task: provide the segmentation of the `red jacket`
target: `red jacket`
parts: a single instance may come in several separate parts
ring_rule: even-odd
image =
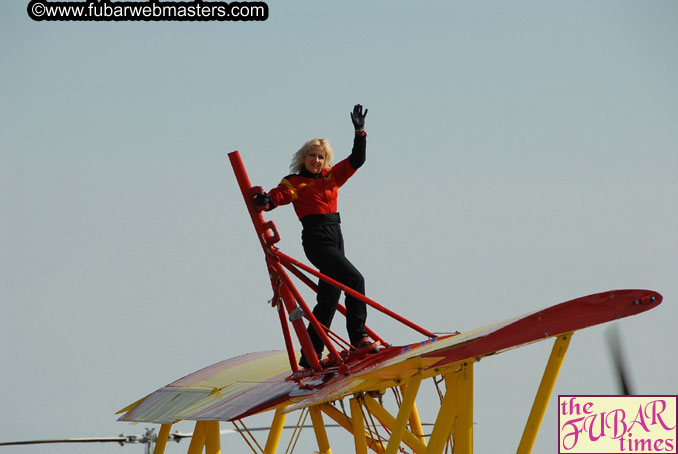
[[[351,165],[348,157],[328,170],[323,170],[320,175],[313,176],[306,172],[299,175],[290,175],[282,179],[281,183],[268,193],[273,202],[277,206],[292,203],[299,219],[312,214],[327,214],[337,212],[337,205],[338,189],[357,171]]]
[[[338,190],[356,171],[365,162],[366,136],[363,131],[356,134],[351,155],[329,169],[324,170],[319,174],[312,174],[304,169],[300,174],[290,175],[282,179],[281,183],[275,188],[271,190],[268,194],[273,203],[273,207],[292,203],[299,220],[308,215],[317,214],[328,214],[337,212],[337,204]]]

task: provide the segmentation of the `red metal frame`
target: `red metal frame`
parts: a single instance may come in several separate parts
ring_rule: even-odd
[[[396,313],[384,307],[352,289],[300,262],[276,249],[275,253],[281,261],[286,262],[319,278],[335,287],[356,298],[385,314],[418,332],[430,338],[436,337],[436,335],[412,322]]]
[[[317,371],[323,368],[314,349],[302,318],[306,318],[321,338],[329,353],[330,362],[341,370],[346,370],[342,356],[337,350],[328,335],[329,329],[319,323],[284,269],[287,269],[316,293],[318,287],[302,271],[310,274],[328,283],[416,331],[430,338],[435,338],[436,335],[359,293],[283,253],[274,245],[281,240],[273,221],[266,221],[258,207],[253,202],[253,198],[256,193],[261,192],[260,188],[252,186],[238,150],[228,154],[228,155],[249,214],[264,252],[274,296],[272,302],[277,308],[289,360],[293,372],[298,371],[296,356],[288,323],[290,321],[305,357],[313,370]],[[366,326],[366,330],[372,339],[386,345],[388,344],[371,329]],[[340,313],[346,317],[346,308],[340,304],[338,308]],[[331,333],[347,345],[348,343],[335,334]],[[300,310],[304,317],[299,315]]]

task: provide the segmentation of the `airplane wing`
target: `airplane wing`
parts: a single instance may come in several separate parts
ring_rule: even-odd
[[[389,347],[350,366],[348,374],[331,373],[313,374],[296,378],[292,376],[286,352],[276,351],[253,353],[226,360],[195,372],[160,389],[118,412],[125,414],[118,420],[170,424],[178,420],[213,420],[232,421],[282,405],[289,406],[288,411],[339,399],[359,391],[380,390],[397,384],[403,379],[422,372],[434,376],[466,359],[484,357],[523,345],[649,310],[662,302],[660,293],[648,290],[615,290],[579,298],[538,311],[456,335],[446,336],[404,346]]]
[[[288,396],[297,386],[297,382],[286,382],[286,378],[291,374],[286,351],[266,351],[243,355],[217,363],[197,371],[161,388],[118,412],[125,413],[119,420],[134,422],[148,422],[170,424],[178,420],[209,420],[215,409],[221,409],[220,420],[233,420],[276,405],[276,400]]]

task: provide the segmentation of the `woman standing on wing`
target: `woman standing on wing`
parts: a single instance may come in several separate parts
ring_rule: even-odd
[[[255,203],[267,211],[281,205],[292,203],[303,227],[302,236],[303,247],[307,257],[320,272],[360,293],[365,294],[364,278],[344,254],[344,244],[340,226],[340,218],[337,208],[338,189],[365,163],[366,149],[365,119],[368,110],[357,104],[350,115],[356,131],[351,156],[332,166],[333,152],[328,139],[314,139],[307,142],[294,154],[290,168],[293,173],[284,178],[278,186],[269,192],[255,196]],[[346,320],[349,339],[353,346],[363,348],[372,344],[365,329],[367,313],[365,303],[346,294]],[[341,291],[320,279],[318,286],[317,303],[312,313],[320,323],[329,328],[336,311]],[[325,345],[310,324],[308,331],[319,360]],[[303,353],[299,363],[305,369],[310,367]],[[369,352],[376,353],[376,347]]]

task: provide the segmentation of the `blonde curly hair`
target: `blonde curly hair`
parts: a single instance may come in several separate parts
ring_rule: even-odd
[[[320,146],[325,152],[325,162],[323,170],[332,168],[333,159],[334,155],[333,150],[328,139],[324,138],[316,138],[308,141],[293,155],[291,164],[290,165],[290,170],[294,175],[299,173],[305,168],[305,158],[311,149],[316,146]]]

